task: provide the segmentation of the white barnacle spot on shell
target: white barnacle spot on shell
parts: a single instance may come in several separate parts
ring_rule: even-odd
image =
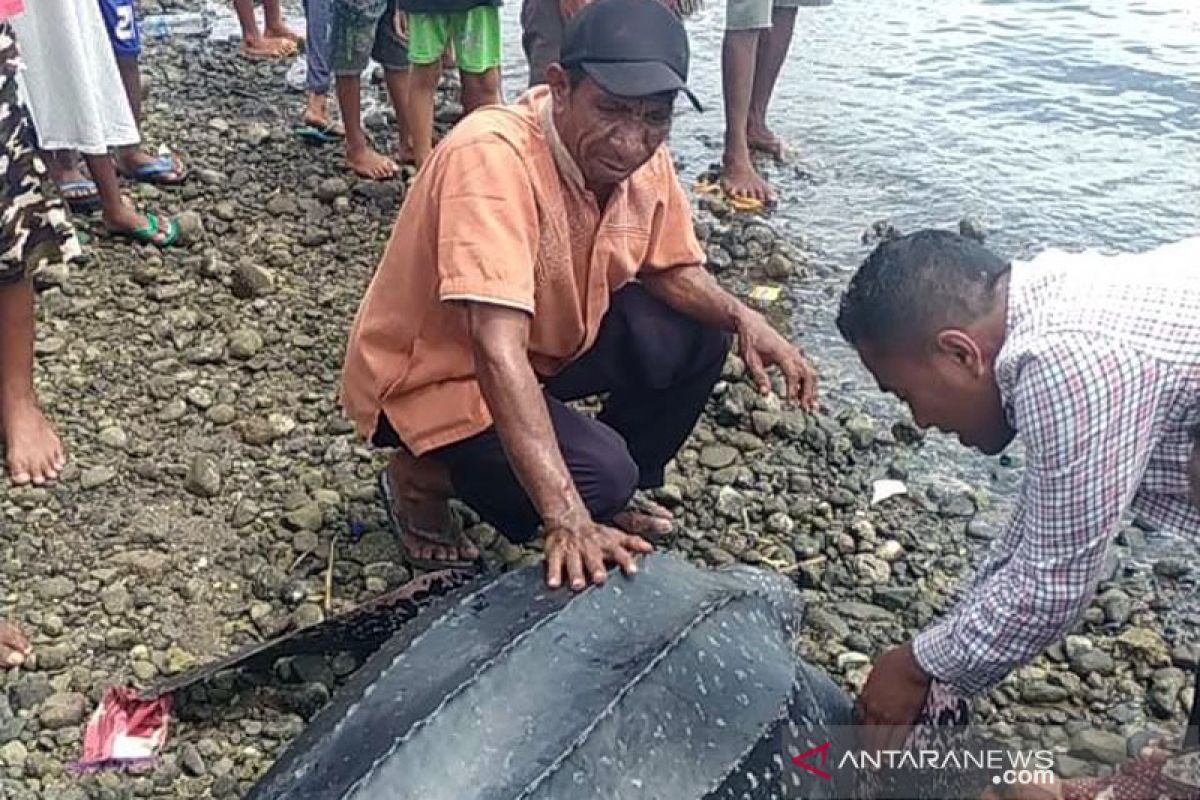
[[[751,772],[746,774],[747,781],[751,790],[754,790],[758,788],[759,783],[757,779],[754,774]]]
[[[715,720],[716,727],[723,728],[727,726],[726,722],[723,718],[719,717]]]
[[[750,699],[747,695],[743,693],[736,694],[736,699],[739,704],[744,707],[749,707],[750,703]]]

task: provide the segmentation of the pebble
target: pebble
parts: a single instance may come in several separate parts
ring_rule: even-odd
[[[211,498],[216,496],[220,493],[222,482],[220,464],[214,456],[204,453],[199,453],[192,458],[184,483],[184,488],[194,495],[204,498]]]
[[[196,746],[190,743],[185,743],[181,751],[180,762],[185,772],[195,777],[199,777],[204,776],[208,771],[203,758]]]
[[[0,747],[0,762],[9,767],[19,772],[23,771],[29,756],[29,752],[23,743],[19,741],[10,741]]]
[[[172,644],[166,651],[163,667],[163,672],[169,676],[184,672],[195,666],[197,662],[195,656],[177,644]]]
[[[128,435],[121,427],[115,426],[111,426],[101,430],[98,435],[98,440],[106,446],[114,449],[123,450],[128,446]]]
[[[78,725],[82,723],[87,713],[87,698],[82,694],[70,692],[52,694],[42,704],[38,714],[39,720],[44,728],[51,731]]]
[[[85,490],[95,489],[108,483],[116,477],[117,473],[115,469],[109,466],[98,466],[85,469],[81,472],[80,481],[81,487]]]
[[[235,297],[245,300],[263,296],[272,292],[276,286],[273,272],[250,261],[241,260],[234,268],[231,278],[231,290]]]
[[[872,604],[853,601],[835,603],[834,609],[845,618],[852,620],[866,622],[892,622],[895,618],[895,614],[888,610]]]
[[[1070,739],[1070,754],[1079,758],[1097,761],[1103,764],[1116,765],[1123,763],[1127,759],[1125,738],[1112,732],[1090,728],[1073,735]]]
[[[47,601],[56,601],[75,595],[77,587],[75,582],[63,576],[55,576],[45,579],[36,585],[35,592],[40,599]]]
[[[720,469],[731,466],[738,459],[738,453],[734,448],[722,445],[714,445],[702,449],[700,455],[700,464],[709,469]]]

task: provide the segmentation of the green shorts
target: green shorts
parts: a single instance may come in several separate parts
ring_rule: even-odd
[[[429,65],[440,60],[448,44],[453,41],[457,63],[462,72],[480,74],[501,67],[501,41],[499,7],[494,6],[478,6],[465,12],[443,13],[408,12],[408,58],[413,65]]]

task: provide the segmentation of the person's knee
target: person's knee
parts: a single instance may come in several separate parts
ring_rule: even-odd
[[[409,80],[422,89],[428,91],[435,91],[440,81],[442,72],[440,60],[431,64],[411,65]]]
[[[596,472],[595,480],[585,493],[584,499],[594,519],[606,523],[626,507],[636,491],[639,480],[639,468],[631,456],[623,439],[614,432],[612,442],[595,452],[593,466]]]
[[[732,345],[733,337],[730,333],[714,326],[705,325],[700,330],[695,351],[695,357],[698,363],[707,371],[715,369],[718,374],[723,367]]]

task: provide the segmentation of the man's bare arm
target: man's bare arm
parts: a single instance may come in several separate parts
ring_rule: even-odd
[[[711,326],[737,333],[740,315],[754,312],[722,288],[708,271],[697,265],[639,274],[638,279],[649,292],[678,311]]]
[[[560,450],[539,381],[528,359],[529,317],[525,312],[500,306],[470,303],[469,322],[477,377],[494,422],[495,429],[516,476],[543,520],[549,586],[558,586],[564,569],[573,588],[586,586],[585,573],[594,582],[604,582],[606,575],[605,560],[615,561],[627,573],[637,572],[631,554],[650,550],[649,544],[639,539],[595,523],[578,492]]]
[[[525,312],[495,305],[470,304],[470,327],[477,376],[499,437],[515,473],[546,525],[576,521],[588,515],[561,454],[539,382],[528,358],[529,317]]]

